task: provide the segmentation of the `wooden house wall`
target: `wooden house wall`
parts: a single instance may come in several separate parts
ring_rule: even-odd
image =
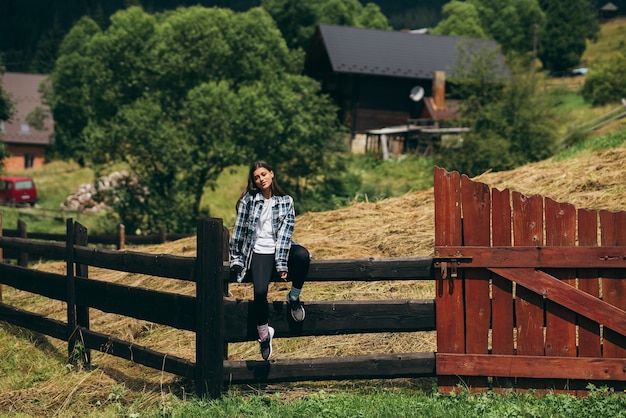
[[[32,166],[27,168],[39,168],[43,166],[45,159],[45,145],[13,144],[6,144],[7,150],[10,156],[2,161],[4,171],[8,173],[25,170],[25,164],[26,156],[29,155],[33,157]]]
[[[419,80],[406,78],[373,76],[359,76],[357,87],[354,97],[356,101],[353,111],[353,132],[362,133],[368,130],[404,124],[411,118],[419,117],[424,106],[422,102],[414,102],[408,97],[413,86],[420,85],[425,89],[426,95],[430,95],[432,80]]]

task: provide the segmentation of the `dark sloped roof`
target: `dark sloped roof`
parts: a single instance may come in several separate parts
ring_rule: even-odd
[[[47,77],[44,75],[6,72],[1,77],[2,87],[9,95],[11,100],[15,105],[15,113],[9,122],[3,122],[4,132],[0,132],[0,140],[6,143],[21,144],[31,144],[48,145],[50,142],[50,136],[53,131],[53,123],[48,106],[42,104],[41,95],[38,90],[40,82]],[[22,129],[22,125],[26,125],[26,118],[29,113],[33,111],[37,106],[49,113],[44,122],[44,129],[40,131],[32,127],[27,130]]]
[[[431,78],[434,71],[444,71],[450,75],[456,64],[458,52],[457,45],[462,42],[470,48],[476,48],[484,46],[493,49],[498,46],[493,40],[483,40],[395,31],[390,31],[320,24],[318,30],[327,51],[333,71],[337,72],[392,76],[415,78]]]
[[[605,11],[617,11],[618,9],[618,7],[614,4],[611,2],[609,2],[602,6],[600,10]]]

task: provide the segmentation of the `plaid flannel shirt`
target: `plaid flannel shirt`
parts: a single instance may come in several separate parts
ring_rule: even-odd
[[[254,245],[256,241],[256,228],[265,202],[261,193],[250,194],[246,193],[239,203],[237,209],[237,216],[230,243],[230,266],[241,266],[242,270],[237,278],[238,283],[242,281],[251,262]],[[273,196],[272,219],[273,232],[276,245],[275,258],[277,272],[288,271],[287,263],[292,241],[292,236],[295,224],[295,212],[292,196]]]

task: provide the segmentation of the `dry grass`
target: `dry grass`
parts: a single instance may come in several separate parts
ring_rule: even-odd
[[[297,218],[295,239],[310,250],[315,259],[416,256],[433,255],[434,211],[433,193],[431,189],[373,203],[355,203],[349,207],[328,212],[303,214]],[[65,378],[36,383],[30,389],[16,391],[8,390],[0,395],[0,412],[19,411],[34,415],[56,411],[58,416],[72,415],[74,405],[110,404],[113,399],[121,399],[126,403],[153,405],[173,393],[180,396],[190,387],[178,377],[140,366],[115,357],[93,352],[93,359],[96,369],[68,372]],[[540,194],[561,202],[569,202],[580,208],[622,210],[626,208],[626,183],[624,179],[626,152],[624,147],[595,153],[589,153],[561,162],[548,160],[506,172],[482,174],[474,179],[499,189],[507,188],[527,194]],[[276,340],[275,358],[336,356],[376,353],[435,351],[435,339],[432,333],[394,333],[371,335],[308,337]],[[93,310],[91,317],[92,329],[194,361],[194,334]],[[384,282],[376,283],[347,282],[335,284],[308,282],[303,293],[304,300],[395,299],[434,298],[434,285],[429,282]],[[190,283],[91,268],[89,275],[95,279],[192,295],[195,287]],[[49,301],[15,289],[4,288],[4,301],[14,306],[23,307],[53,318],[64,319],[66,313],[64,304]],[[145,247],[140,251],[195,256],[195,238],[188,238],[162,245]],[[229,359],[259,359],[257,343],[251,342],[229,345]],[[230,297],[251,299],[250,285],[231,285]],[[271,284],[270,299],[283,300],[287,288],[286,284]],[[65,266],[61,263],[42,263],[35,267],[64,274]],[[48,344],[62,357],[67,344],[50,338]],[[290,385],[297,392],[306,390],[304,384]]]

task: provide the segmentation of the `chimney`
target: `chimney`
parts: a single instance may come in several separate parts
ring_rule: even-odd
[[[432,95],[434,103],[437,108],[445,108],[445,71],[435,71],[433,74]]]

